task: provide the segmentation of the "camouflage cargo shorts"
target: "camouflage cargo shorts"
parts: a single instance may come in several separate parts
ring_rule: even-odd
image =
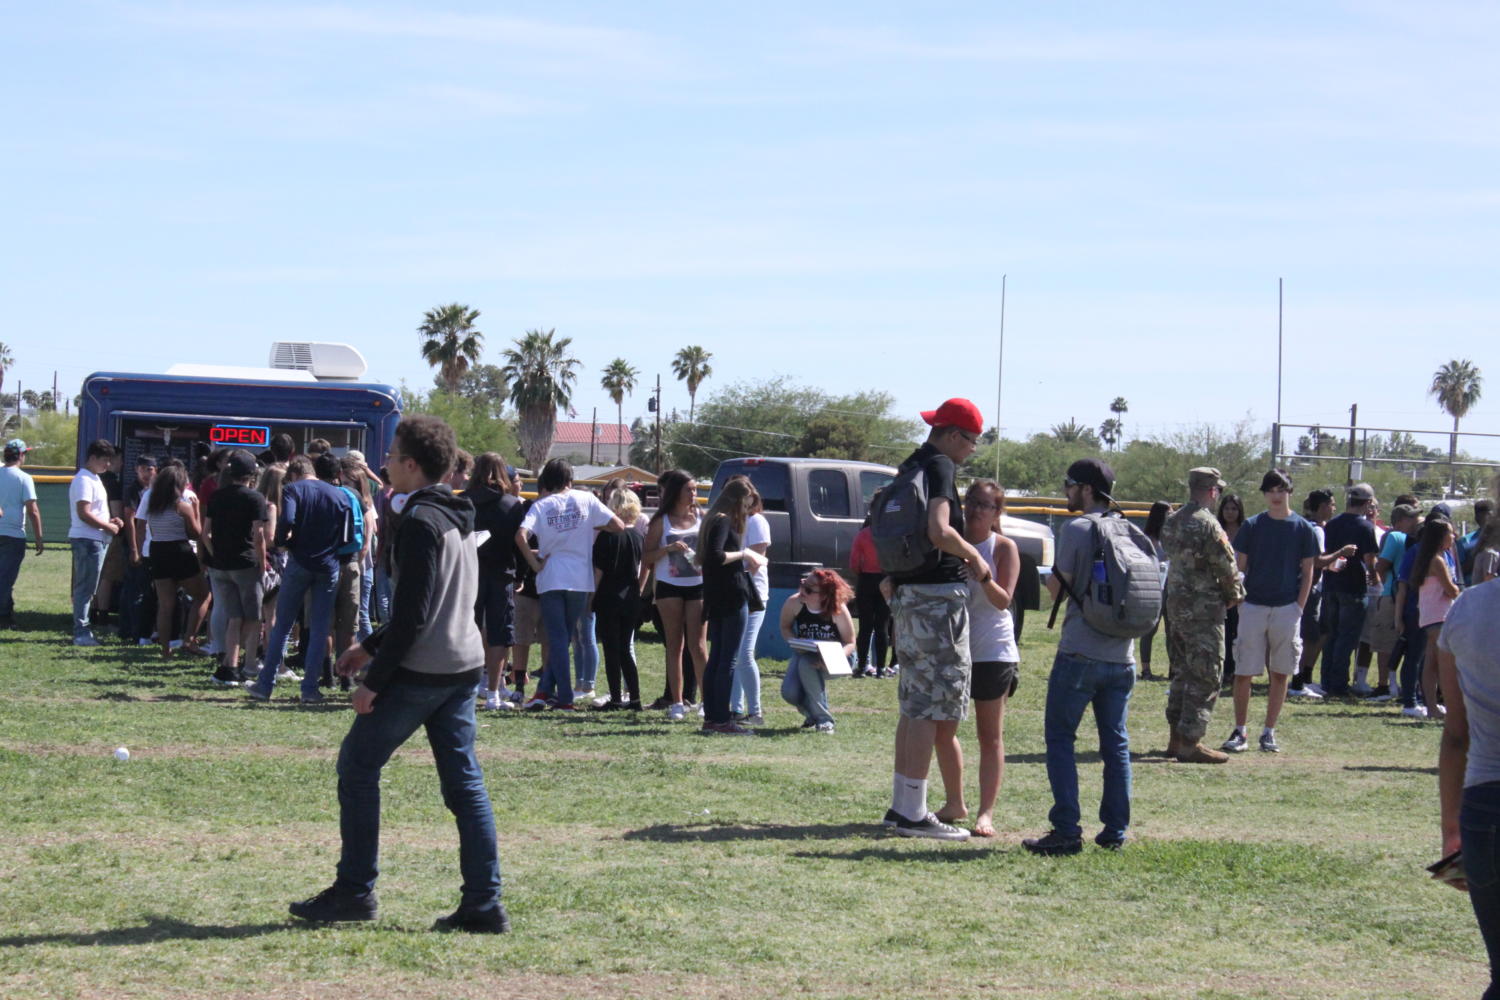
[[[901,713],[908,718],[938,721],[961,721],[966,718],[970,687],[971,667],[968,638],[968,587],[962,583],[908,585],[898,587],[891,605],[894,623],[896,653],[899,666],[899,703]]]

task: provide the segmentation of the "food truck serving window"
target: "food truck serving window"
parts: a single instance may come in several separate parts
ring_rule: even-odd
[[[236,447],[262,450],[269,447],[271,434],[269,426],[226,424],[217,424],[210,427],[209,437],[210,443],[217,447]]]

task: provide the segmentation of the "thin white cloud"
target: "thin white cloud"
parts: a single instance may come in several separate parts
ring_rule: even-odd
[[[533,53],[646,66],[658,62],[663,54],[657,40],[641,31],[580,25],[492,15],[477,15],[413,9],[369,9],[332,5],[277,6],[273,5],[241,5],[214,7],[180,6],[129,8],[130,15],[139,22],[167,29],[241,35],[257,34],[281,37],[340,36],[437,40],[528,51]]]

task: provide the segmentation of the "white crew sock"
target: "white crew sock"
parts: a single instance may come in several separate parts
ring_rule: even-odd
[[[1363,686],[1367,684],[1368,671],[1368,667],[1356,667],[1354,685]]]
[[[915,822],[923,819],[927,814],[927,780],[910,778],[897,773],[893,779],[893,807],[896,812],[907,819]]]

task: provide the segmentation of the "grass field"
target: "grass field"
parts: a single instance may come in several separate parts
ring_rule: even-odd
[[[208,685],[205,661],[162,663],[147,649],[74,649],[65,642],[67,554],[28,557],[18,589],[21,629],[0,637],[0,997],[28,997],[922,997],[1474,997],[1488,978],[1467,898],[1428,880],[1421,866],[1437,858],[1436,726],[1404,721],[1394,708],[1293,704],[1278,727],[1282,755],[1245,754],[1218,768],[1165,761],[1164,683],[1138,684],[1131,711],[1135,788],[1133,838],[1124,852],[1038,860],[1020,849],[1019,838],[1044,832],[1049,803],[1041,738],[1043,693],[1054,640],[1034,615],[1025,639],[1022,685],[1007,716],[1008,763],[994,841],[951,845],[893,839],[877,826],[889,798],[894,682],[838,680],[830,691],[840,730],[832,737],[804,733],[778,696],[780,664],[764,663],[768,728],[755,739],[706,738],[659,715],[484,715],[481,751],[496,810],[513,934],[501,939],[435,935],[426,928],[457,901],[456,838],[424,744],[409,744],[386,769],[380,921],[340,930],[293,925],[285,907],[331,882],[338,846],[333,759],[351,717],[347,706],[253,705]],[[1081,759],[1086,820],[1098,799],[1098,763],[1086,720]],[[661,646],[640,645],[646,691],[660,689]],[[1230,727],[1226,700],[1209,735],[1221,740]],[[973,763],[972,723],[962,731]]]

